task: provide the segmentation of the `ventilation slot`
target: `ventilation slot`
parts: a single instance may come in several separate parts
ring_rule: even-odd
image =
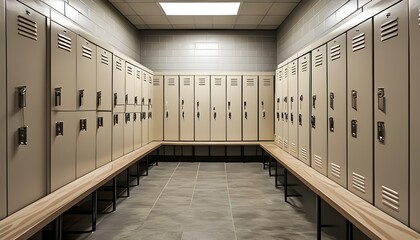
[[[281,71],[279,71],[279,78],[282,78],[283,76],[283,72]]]
[[[339,45],[337,45],[335,46],[330,49],[330,53],[331,61],[333,61],[339,59],[341,56],[341,46]]]
[[[315,58],[315,67],[321,66],[323,63],[323,57],[321,53],[319,56],[318,54]]]
[[[297,70],[296,66],[292,66],[291,69],[291,73],[292,75],[296,75],[297,71]]]
[[[142,71],[138,70],[136,72],[136,77],[137,79],[141,79],[141,72]]]
[[[288,76],[288,70],[286,67],[284,70],[284,78],[287,78]]]
[[[153,80],[152,75],[149,75],[149,84],[152,84]]]
[[[128,66],[127,67],[127,74],[132,75],[133,75],[133,71],[132,67]]]
[[[339,165],[332,163],[331,164],[331,174],[336,177],[339,178],[341,178],[341,167]]]
[[[153,81],[153,86],[160,86],[160,79],[158,78],[154,78]]]
[[[308,69],[308,62],[306,61],[304,62],[302,62],[301,69],[302,67],[302,72],[306,72]]]
[[[420,8],[418,8],[419,14],[418,12],[418,17],[419,27],[420,25]]]
[[[120,61],[116,61],[116,69],[122,71],[122,63]]]
[[[143,81],[146,82],[147,82],[147,74],[145,73],[143,73]]]
[[[254,86],[255,84],[255,83],[254,79],[246,79],[246,86]]]
[[[357,51],[365,48],[365,33],[362,33],[358,35],[354,37],[353,36],[352,43],[352,51],[355,52]]]
[[[302,159],[307,160],[308,159],[307,150],[303,148],[301,148],[301,155]]]
[[[220,78],[216,78],[215,81],[215,85],[218,86],[222,86],[222,79]]]
[[[92,49],[88,48],[90,47],[82,46],[82,56],[89,59],[92,59]]]
[[[175,86],[175,79],[173,78],[169,78],[168,81],[168,86]]]
[[[201,86],[205,86],[206,84],[205,78],[199,78],[199,85]]]
[[[106,64],[104,65],[108,65],[109,64],[109,60],[107,56],[102,54],[101,55],[101,63]]]
[[[291,143],[291,152],[294,154],[296,154],[296,144],[295,143]]]
[[[289,146],[288,141],[289,140],[284,139],[283,143],[283,147],[287,149],[288,149]]]
[[[271,79],[263,79],[263,86],[271,86]]]
[[[191,84],[191,79],[189,78],[185,78],[184,81],[184,86],[190,86]]]
[[[238,79],[234,78],[232,79],[231,80],[231,86],[238,86]]]
[[[400,201],[399,197],[399,193],[391,189],[384,186],[382,186],[382,203],[386,206],[396,211],[399,211],[399,201]]]
[[[381,25],[380,29],[381,31],[381,41],[385,41],[397,36],[398,36],[398,18],[393,19]]]
[[[60,34],[58,34],[58,48],[62,49],[66,51],[71,52],[72,46],[72,42],[71,38],[68,37],[64,35]]]
[[[323,160],[322,162],[322,157],[318,156],[319,155],[314,155],[314,163],[316,167],[321,168],[322,168],[323,163],[322,165]]]
[[[37,39],[37,23],[24,17],[20,16],[18,16],[18,21],[17,25],[18,29],[18,34],[20,35],[36,41]]]
[[[366,189],[365,182],[365,177],[354,172],[352,174],[352,184],[353,188],[363,193],[365,193]]]

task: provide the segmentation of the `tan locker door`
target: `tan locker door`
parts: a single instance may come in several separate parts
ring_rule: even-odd
[[[96,102],[97,110],[104,111],[108,111],[112,110],[112,62],[111,64],[112,58],[112,53],[97,46],[97,65],[96,69],[97,73],[96,86],[97,90]]]
[[[153,136],[151,140],[158,141],[162,141],[163,139],[163,76],[159,75],[161,76],[153,76],[153,97],[152,102],[153,106],[152,108],[153,128]]]
[[[180,76],[180,86],[179,90],[180,98],[179,96],[180,126],[180,141],[194,141],[194,83],[194,76]]]
[[[284,139],[283,135],[284,135],[283,129],[284,121],[284,116],[283,97],[283,90],[284,88],[283,83],[284,79],[283,70],[283,66],[278,69],[278,82],[277,80],[278,88],[279,99],[276,100],[276,104],[278,104],[279,110],[279,119],[278,128],[279,133],[278,140],[278,144],[282,149],[283,147],[283,143]]]
[[[347,54],[348,60],[347,67],[348,71],[347,92],[347,110],[348,118],[347,122],[348,160],[348,189],[360,197],[373,204],[373,131],[372,127],[373,119],[373,58],[373,47],[372,18],[348,31],[347,36]]]
[[[408,120],[409,112],[408,59],[408,10],[407,1],[403,1],[380,13],[374,17],[374,90],[376,94],[374,98],[375,130],[375,162],[374,166],[375,200],[375,206],[404,223],[408,225],[409,163],[409,124]]]
[[[420,1],[410,1],[410,103],[411,101],[410,110],[410,227],[414,229],[418,232],[420,232],[420,205],[418,204],[420,201],[420,188],[417,186],[420,181],[420,177],[418,173],[420,172],[420,148],[417,146],[420,146],[418,137],[420,133],[419,123],[420,121],[420,113],[417,104],[412,103],[420,103],[420,98],[419,94],[420,88],[420,68],[418,67],[420,62],[420,46],[419,42],[420,37],[419,20]]]
[[[277,145],[279,142],[280,132],[279,128],[280,130],[280,95],[279,91],[281,90],[279,78],[279,69],[276,69],[275,78],[275,85],[274,83],[275,91],[274,103],[275,107],[275,120],[274,118],[275,129],[274,127],[275,135],[274,140]]]
[[[76,174],[77,178],[78,178],[90,172],[95,169],[96,165],[95,159],[96,157],[96,149],[91,146],[96,146],[96,111],[82,111],[77,113],[77,136],[76,140],[77,144],[76,149]]]
[[[133,126],[134,150],[135,150],[141,147],[142,145],[142,125],[141,116],[141,112],[137,112],[133,113]]]
[[[227,141],[242,141],[242,106],[241,108],[242,102],[242,76],[227,76],[227,99],[226,103],[227,115]]]
[[[243,116],[242,120],[243,122],[243,131],[242,133],[244,141],[254,141],[258,140],[258,85],[257,76],[243,76],[243,104],[242,102]]]
[[[97,112],[96,133],[96,167],[98,168],[110,162],[112,158],[112,112]]]
[[[112,160],[115,160],[120,157],[123,156],[124,152],[124,113],[114,113],[113,116],[113,125],[112,146]]]
[[[134,150],[134,130],[133,117],[133,113],[124,113],[124,154],[126,154]]]
[[[135,103],[135,73],[134,66],[126,61],[125,76],[125,96],[126,112],[132,112],[134,111]]]
[[[274,105],[273,107],[274,101],[274,80],[273,76],[259,76],[259,118],[258,122],[259,126],[259,137],[258,139],[263,141],[266,140],[273,140],[274,134]]]
[[[298,104],[298,133],[299,159],[310,166],[310,130],[311,132],[310,119],[311,113],[310,108],[311,98],[310,83],[311,85],[310,76],[310,69],[311,65],[310,60],[310,53],[298,58],[298,94],[297,98]]]
[[[125,74],[126,62],[121,58],[115,55],[113,55],[113,97],[112,95],[114,112],[124,112],[125,110]]]
[[[282,89],[282,105],[283,113],[282,117],[283,123],[282,131],[283,133],[283,149],[288,152],[289,148],[289,123],[288,125],[289,119],[289,112],[288,107],[289,109],[288,103],[289,99],[288,92],[288,76],[289,72],[288,69],[288,65],[285,65],[283,68]]]
[[[164,141],[178,141],[179,139],[179,81],[178,76],[164,76],[164,92],[165,96],[164,101]]]
[[[50,184],[50,190],[54,191],[76,179],[76,134],[78,129],[77,115],[75,112],[51,112],[51,150],[50,177],[51,175]]]
[[[327,69],[326,48],[326,45],[324,45],[314,50],[313,50],[311,55],[312,61],[312,94],[311,105],[312,114],[310,122],[311,122],[311,166],[316,170],[325,175],[327,175],[327,166],[328,162],[327,155],[328,151],[327,142],[327,128],[328,124],[327,119]]]
[[[46,18],[21,4],[8,2],[7,17],[7,114],[8,118],[7,127],[8,162],[7,166],[8,172],[8,215],[46,195],[47,177],[47,155],[46,151],[47,133],[47,96],[46,49]],[[19,132],[26,132],[23,138],[19,138]]]
[[[331,80],[328,83],[328,155],[328,177],[342,186],[346,188],[347,186],[347,107],[346,103],[347,73],[346,34],[343,34],[327,43],[328,59],[328,69],[327,78]]]
[[[149,81],[149,92],[148,107],[148,111],[147,115],[148,121],[148,143],[152,141],[153,141],[154,129],[154,121],[152,113],[153,111],[153,75],[151,74],[150,73],[148,77]]]
[[[97,98],[96,87],[97,71],[96,73],[97,59],[97,52],[96,45],[77,35],[77,83],[76,85],[77,89],[76,93],[77,101],[77,110],[96,110],[96,100]]]
[[[142,71],[140,68],[136,67],[134,67],[135,71],[134,82],[134,108],[135,112],[141,112],[142,108],[142,102],[141,104],[142,94]]]
[[[293,156],[297,158],[298,156],[298,110],[297,105],[298,101],[297,96],[298,87],[297,72],[297,59],[288,64],[288,97],[287,101],[288,107],[288,125],[289,129],[288,130],[289,135],[288,143],[289,147],[288,152]]]
[[[149,73],[143,70],[142,71],[142,92],[141,105],[147,107],[148,101],[148,75]],[[143,109],[144,111],[144,108]]]
[[[6,52],[5,50],[6,34],[0,34],[0,46],[2,50],[0,56],[0,94],[1,98],[0,103],[0,132],[5,133],[7,132],[6,120],[7,116],[6,111],[7,94],[6,87]],[[6,186],[7,179],[7,175],[6,162],[7,157],[6,152],[7,134],[1,134],[0,139],[0,220],[6,216],[7,212],[7,184]],[[0,32],[5,33],[5,8],[4,3],[0,8]]]
[[[51,20],[51,96],[51,110],[76,110],[76,102],[77,98],[76,93],[76,49],[77,41],[76,34]]]
[[[211,76],[211,91],[210,89],[211,96],[210,101],[211,101],[210,130],[210,137],[211,141],[226,141],[226,76]]]
[[[210,141],[210,76],[195,76],[195,141]]]
[[[148,137],[149,133],[149,119],[148,119],[149,103],[148,98],[149,100],[149,73],[142,71],[143,72],[142,85],[142,94],[143,92],[142,99],[142,146],[143,146],[149,143]]]

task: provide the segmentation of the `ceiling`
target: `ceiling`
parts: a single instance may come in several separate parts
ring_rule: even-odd
[[[158,2],[232,2],[236,0],[210,0],[204,1],[196,0],[197,1],[188,0],[109,0],[129,21],[139,29],[276,29],[297,5],[301,0],[239,0],[241,3],[237,16],[166,16]]]

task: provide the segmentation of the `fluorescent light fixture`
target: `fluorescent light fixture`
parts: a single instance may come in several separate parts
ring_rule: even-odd
[[[237,15],[240,6],[240,2],[159,2],[164,11],[166,15],[192,15],[190,16],[199,15]]]

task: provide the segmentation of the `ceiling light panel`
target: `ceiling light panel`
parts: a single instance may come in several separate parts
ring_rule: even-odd
[[[209,16],[214,15],[237,15],[239,10],[240,2],[159,2],[166,15],[205,15]]]

